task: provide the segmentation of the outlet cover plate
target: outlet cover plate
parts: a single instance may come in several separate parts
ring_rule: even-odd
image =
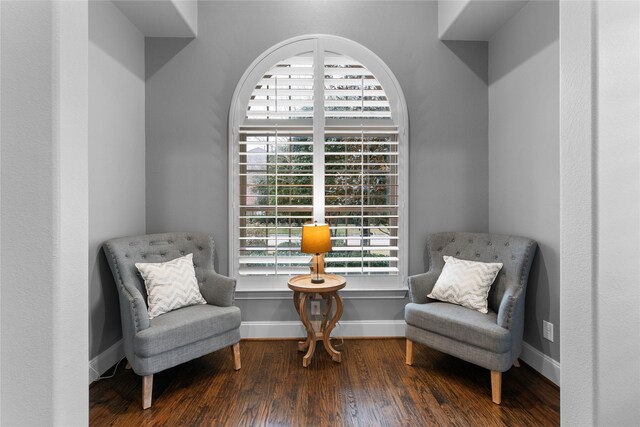
[[[543,320],[543,337],[551,342],[555,341],[554,340],[554,329],[553,324],[547,321]]]
[[[311,314],[314,315],[320,315],[320,301],[311,301]]]

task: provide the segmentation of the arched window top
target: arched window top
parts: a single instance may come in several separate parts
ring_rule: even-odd
[[[287,40],[267,50],[250,65],[238,83],[230,110],[230,128],[254,124],[309,124],[314,120],[323,119],[329,124],[354,124],[379,122],[384,125],[391,123],[404,129],[408,121],[405,101],[398,81],[384,62],[370,50],[355,42],[341,37],[326,35],[308,35]]]
[[[257,83],[249,99],[245,118],[249,121],[256,120],[275,120],[310,119],[314,118],[314,96],[319,96],[313,85],[321,85],[322,93],[321,106],[324,110],[324,117],[328,119],[391,119],[391,108],[385,90],[374,74],[361,63],[345,55],[328,51],[323,52],[324,64],[320,70],[314,66],[314,60],[319,59],[312,52],[304,53],[279,61],[265,73]],[[320,76],[315,75],[320,72]]]

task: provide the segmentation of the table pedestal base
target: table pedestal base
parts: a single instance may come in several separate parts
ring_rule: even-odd
[[[321,294],[325,302],[325,308],[322,314],[322,319],[320,331],[315,331],[312,323],[309,319],[307,308],[307,301],[312,293],[294,291],[294,304],[307,332],[307,337],[305,341],[298,342],[298,351],[307,352],[303,358],[303,366],[307,367],[310,363],[315,350],[316,341],[322,341],[325,349],[329,354],[334,362],[341,363],[341,353],[336,350],[332,345],[330,339],[330,335],[341,316],[343,311],[343,305],[342,300],[336,291],[323,293]],[[336,310],[330,320],[328,319],[334,300],[336,303]]]

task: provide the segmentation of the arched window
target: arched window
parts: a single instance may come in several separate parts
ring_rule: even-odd
[[[253,62],[238,84],[232,102],[229,121],[230,155],[230,229],[230,272],[238,278],[239,289],[283,289],[287,280],[277,276],[309,273],[309,256],[300,252],[301,224],[314,221],[330,224],[333,250],[325,257],[327,272],[348,276],[350,288],[398,287],[403,285],[407,262],[406,239],[407,118],[406,105],[399,84],[387,66],[373,53],[361,45],[340,37],[313,35],[288,40],[270,49]]]

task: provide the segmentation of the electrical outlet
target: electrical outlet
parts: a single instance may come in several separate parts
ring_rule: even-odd
[[[548,340],[552,342],[554,341],[554,329],[553,324],[547,321],[543,320],[543,337]]]
[[[320,301],[311,301],[311,314],[314,315],[319,315],[321,314],[320,309]]]

